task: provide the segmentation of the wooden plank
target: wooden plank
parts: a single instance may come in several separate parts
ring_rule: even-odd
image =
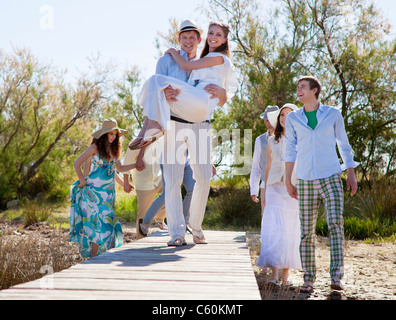
[[[30,290],[13,290],[4,297],[1,297],[2,300],[231,300],[252,300],[252,298],[244,298],[240,299],[236,297],[233,291],[224,292],[212,291],[206,291],[204,295],[190,287],[190,292],[172,292],[171,295],[166,292],[160,292],[156,293],[150,292],[128,292],[128,294],[124,291],[94,291],[90,290],[86,291],[80,290],[40,290],[36,289]],[[252,294],[246,291],[246,297]],[[260,298],[254,298],[257,300]]]
[[[229,283],[236,283],[243,282],[243,283],[255,281],[249,274],[238,272],[240,273],[225,274],[220,277],[218,273],[200,272],[199,273],[187,272],[172,273],[161,271],[163,272],[148,271],[130,272],[126,270],[122,271],[114,270],[110,270],[105,273],[97,272],[100,270],[96,269],[97,270],[82,270],[78,272],[64,272],[56,274],[56,278],[95,279],[114,279],[137,280],[164,281],[162,280],[172,277],[173,281],[202,281],[206,280],[211,281],[215,281]]]
[[[0,291],[0,299],[157,299],[172,300],[176,299],[193,300],[201,299],[212,300],[224,299],[229,300],[260,300],[259,290],[253,273],[249,251],[246,244],[244,233],[238,232],[206,231],[205,235],[208,241],[207,245],[194,245],[191,236],[185,237],[189,245],[181,247],[168,247],[166,243],[169,239],[167,232],[159,231],[148,237],[111,250],[87,261],[57,273],[23,284],[15,286],[7,290]]]

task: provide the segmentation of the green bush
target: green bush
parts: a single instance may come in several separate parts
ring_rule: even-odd
[[[118,219],[119,219],[126,222],[135,222],[137,218],[137,197],[135,193],[126,194],[125,192],[120,189],[117,189],[116,198],[115,209],[115,213]]]
[[[364,240],[370,238],[375,238],[379,237],[384,238],[389,237],[396,234],[396,221],[386,220],[388,221],[382,221],[378,219],[373,220],[369,219],[362,219],[355,217],[345,217],[344,220],[344,233],[348,239],[360,240]],[[329,234],[328,227],[326,220],[324,218],[317,221],[316,230],[316,234],[320,236],[328,237]]]
[[[25,227],[29,226],[38,222],[48,221],[47,220],[51,214],[49,208],[45,208],[42,204],[41,206],[37,201],[31,201],[27,203],[24,209],[24,219]]]
[[[371,186],[364,185],[353,198],[346,191],[344,199],[344,234],[350,239],[362,240],[370,238],[386,238],[396,234],[396,198],[394,195],[396,188],[396,184],[394,180],[390,179],[382,179],[384,180],[371,181]],[[316,228],[316,234],[327,237],[328,235],[328,229],[323,204],[320,205]]]
[[[363,219],[369,219],[376,220],[374,219],[386,220],[391,219],[396,222],[396,199],[395,195],[396,187],[396,183],[395,179],[380,179],[375,181],[371,181],[370,185],[365,185],[351,198],[347,193],[345,197],[344,214],[347,217],[357,217]]]
[[[378,237],[384,238],[389,237],[396,233],[396,221],[387,220],[385,221],[381,221],[378,219],[373,220],[369,219],[364,219],[364,220],[354,217],[345,218],[344,225],[345,234],[350,238],[362,240],[369,238]]]
[[[250,189],[247,187],[238,189],[228,188],[221,188],[216,191],[212,190],[210,198],[209,198],[206,212],[204,222],[205,227],[210,228],[217,228],[239,230],[259,229],[261,225],[261,213],[260,215],[261,206],[259,203],[255,203],[251,200],[250,193]]]
[[[362,187],[354,197],[350,197],[348,192],[345,193],[344,202],[344,231],[347,238],[351,239],[362,240],[370,238],[383,238],[390,237],[396,234],[396,198],[394,195],[396,188],[396,184],[394,180],[380,180],[371,182],[371,189],[367,186]],[[260,204],[251,202],[249,187],[245,185],[241,187],[243,181],[240,181],[227,179],[222,185],[212,188],[207,207],[204,223],[205,228],[216,228],[242,230],[260,229],[261,223]],[[328,237],[328,229],[324,205],[321,203],[318,209],[318,215],[316,227],[316,234],[321,236]],[[227,186],[229,181],[232,187]]]

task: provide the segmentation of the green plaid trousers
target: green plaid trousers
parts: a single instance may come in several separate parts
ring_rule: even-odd
[[[343,217],[343,189],[340,175],[338,174],[326,178],[309,181],[298,179],[297,188],[299,204],[301,228],[301,234],[300,253],[302,266],[304,273],[304,281],[309,281],[314,282],[316,278],[315,251],[315,247],[314,238],[318,207],[321,200],[323,200],[326,210],[326,217],[329,231],[331,260],[330,265],[330,273],[331,277],[339,277],[341,280],[343,276],[344,254],[344,240]]]

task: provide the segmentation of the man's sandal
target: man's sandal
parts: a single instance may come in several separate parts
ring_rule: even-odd
[[[145,236],[143,237],[147,237],[149,231],[147,227],[143,225],[143,219],[139,219],[138,224],[139,224],[138,228],[140,235]]]
[[[344,287],[341,281],[338,277],[335,277],[331,279],[331,289],[335,290],[340,291],[344,290]]]
[[[200,237],[199,237],[195,235],[193,235],[193,240],[195,244],[207,244],[206,240],[204,236]]]
[[[179,238],[174,239],[176,240],[170,241],[166,244],[169,246],[172,246],[179,247],[187,245],[187,243],[183,240],[185,239]]]
[[[166,226],[165,222],[160,222],[156,221],[156,223],[159,229],[163,230],[167,230],[167,224]]]
[[[300,287],[300,292],[303,293],[311,293],[313,290],[313,284],[310,282],[305,282],[303,286]]]

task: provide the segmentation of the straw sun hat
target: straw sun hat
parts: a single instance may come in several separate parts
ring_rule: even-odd
[[[119,136],[125,135],[124,134],[129,131],[122,129],[118,128],[118,124],[116,120],[111,118],[105,120],[104,121],[101,128],[92,134],[92,135],[95,139],[99,139],[102,135],[113,131],[116,130],[118,130]]]
[[[275,111],[269,112],[267,114],[268,119],[273,128],[276,128],[279,114],[285,108],[289,108],[293,110],[294,111],[298,110],[298,108],[296,105],[289,103],[287,103],[279,109]]]

